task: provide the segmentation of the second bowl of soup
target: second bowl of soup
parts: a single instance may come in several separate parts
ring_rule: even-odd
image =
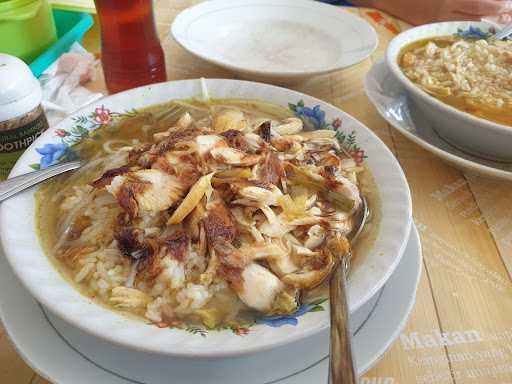
[[[411,29],[397,36],[390,44],[386,56],[387,64],[397,80],[403,84],[410,98],[433,124],[438,134],[451,144],[468,152],[484,158],[506,161],[512,160],[512,116],[512,41],[496,41],[489,38],[493,31],[485,23],[465,22],[446,22],[427,25]]]

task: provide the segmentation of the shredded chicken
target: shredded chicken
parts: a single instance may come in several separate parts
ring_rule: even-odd
[[[163,211],[172,206],[184,194],[184,189],[175,176],[169,175],[157,170],[151,169],[146,169],[113,177],[111,184],[105,188],[116,197],[121,207],[126,210],[130,217],[136,217],[139,211],[147,211],[155,213]]]
[[[288,314],[297,310],[299,290],[315,287],[328,276],[336,261],[334,244],[349,244],[332,240],[333,232],[345,237],[352,229],[352,216],[361,203],[357,173],[363,169],[341,150],[332,130],[305,132],[302,120],[294,117],[279,121],[266,118],[255,118],[237,109],[213,108],[209,117],[197,120],[188,112],[176,117],[174,123],[148,135],[152,143],[136,143],[126,151],[124,165],[104,170],[100,176],[88,181],[87,190],[111,209],[109,252],[117,252],[124,262],[114,266],[126,276],[126,285],[111,288],[110,304],[118,308],[145,313],[147,318],[157,323],[187,315],[195,315],[212,325],[234,317],[225,309],[207,307],[212,297],[238,308],[247,307],[268,314]],[[91,220],[81,211],[72,222],[68,241],[75,241],[80,245],[65,248],[64,259],[72,261],[79,260],[83,266],[78,278],[85,282],[92,276],[99,246],[87,243],[84,233],[91,230]]]

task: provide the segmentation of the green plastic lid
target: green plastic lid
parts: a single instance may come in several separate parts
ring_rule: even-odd
[[[52,12],[47,0],[9,0],[0,2],[0,36],[9,36],[8,39],[0,38],[0,52],[9,54],[20,58],[27,63],[31,62],[53,43],[56,41],[56,29],[53,18]]]
[[[35,16],[42,4],[42,0],[0,0],[0,21],[7,21],[22,20],[29,19]]]

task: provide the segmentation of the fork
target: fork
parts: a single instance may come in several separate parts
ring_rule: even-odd
[[[506,38],[512,35],[512,22],[504,27],[499,31],[490,37],[491,40],[501,40]]]

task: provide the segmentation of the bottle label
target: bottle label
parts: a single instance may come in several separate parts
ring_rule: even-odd
[[[40,113],[35,119],[13,129],[4,130],[0,130],[0,180],[6,179],[10,171],[18,159],[23,153],[48,127],[48,123],[44,113]]]

